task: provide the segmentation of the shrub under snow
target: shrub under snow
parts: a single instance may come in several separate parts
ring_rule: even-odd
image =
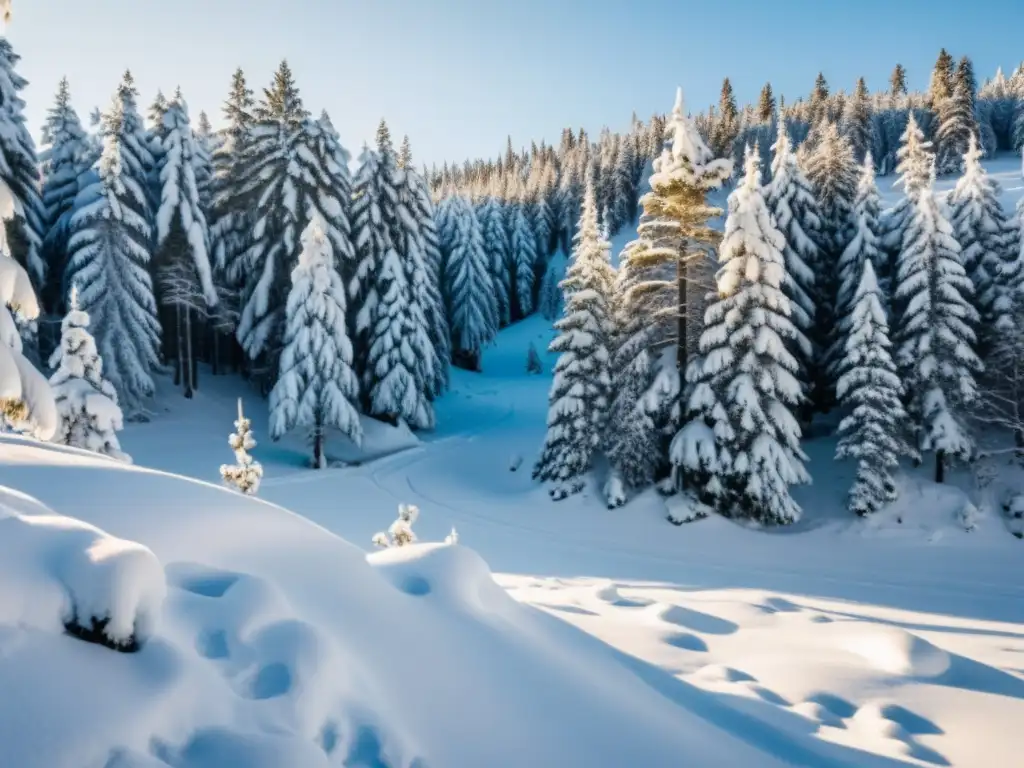
[[[411,527],[419,516],[419,508],[413,505],[401,504],[398,509],[399,513],[398,518],[392,523],[387,532],[378,532],[372,537],[372,542],[375,546],[383,548],[407,546],[416,542],[417,538]],[[454,542],[446,539],[446,543],[455,543],[457,536],[453,528]],[[452,538],[452,534],[448,538]]]

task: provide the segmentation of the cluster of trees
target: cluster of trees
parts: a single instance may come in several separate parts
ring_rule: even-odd
[[[610,466],[606,492],[611,507],[656,481],[665,493],[686,492],[692,509],[711,509],[768,523],[790,523],[801,515],[789,488],[809,481],[800,440],[814,416],[838,408],[841,414],[837,458],[855,460],[858,474],[849,495],[851,510],[867,515],[895,497],[894,471],[902,457],[918,461],[926,451],[934,454],[936,480],[942,482],[947,461],[973,457],[972,421],[977,416],[1013,428],[1021,441],[1022,389],[1018,386],[1024,330],[1024,270],[1020,219],[1001,209],[999,187],[984,171],[978,135],[969,131],[957,163],[964,173],[945,201],[932,188],[944,149],[934,149],[911,113],[901,137],[896,169],[903,195],[893,208],[881,210],[871,151],[859,158],[840,118],[825,112],[798,151],[784,129],[771,147],[771,174],[766,174],[756,146],[746,146],[741,177],[729,196],[723,227],[713,201],[734,174],[732,158],[717,156],[694,121],[686,116],[681,94],[667,124],[667,146],[655,163],[635,240],[624,249],[617,272],[609,266],[608,244],[597,226],[594,184],[588,183],[573,259],[565,281],[566,305],[552,349],[559,353],[550,402],[547,439],[534,472],[558,499],[580,490],[599,453]]]

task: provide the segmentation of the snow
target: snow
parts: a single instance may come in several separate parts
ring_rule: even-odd
[[[161,376],[151,422],[130,424],[119,436],[135,467],[71,448],[0,436],[0,501],[10,512],[0,523],[0,762],[21,767],[206,768],[225,766],[662,766],[1011,766],[1020,762],[1018,729],[1024,715],[1024,590],[1018,578],[1022,543],[1007,532],[1004,489],[1024,487],[1021,468],[1000,458],[989,463],[998,477],[987,486],[980,472],[951,467],[946,486],[930,483],[931,468],[902,465],[895,475],[900,500],[862,521],[844,509],[854,462],[834,462],[836,437],[804,437],[812,485],[792,489],[804,517],[785,531],[766,532],[713,515],[675,527],[665,517],[692,510],[649,489],[619,509],[605,509],[600,471],[589,477],[582,492],[555,505],[510,456],[532,463],[542,443],[554,355],[545,351],[554,334],[548,321],[536,316],[506,328],[484,352],[483,373],[453,370],[450,391],[436,402],[437,430],[418,439],[407,430],[364,419],[362,448],[334,439],[327,469],[311,472],[301,438],[270,444],[266,406],[237,377],[212,376],[188,402]],[[136,608],[154,606],[161,574],[167,591],[137,653],[120,653],[64,635],[62,624],[71,582],[96,612],[134,593]],[[266,472],[256,499],[215,486],[240,394],[260,443],[252,451]],[[399,503],[418,507],[417,544],[370,554],[372,535],[390,526]],[[1007,210],[1023,192],[1017,158],[998,158],[985,166],[1001,185]],[[139,579],[84,556],[98,540],[140,571]],[[540,351],[544,375],[526,373],[524,363],[531,342]],[[130,593],[112,586],[131,582],[154,591]],[[35,548],[8,555],[19,536]],[[937,193],[949,191],[956,179],[939,179]],[[454,527],[460,543],[439,545]],[[29,555],[61,552],[49,561]]]

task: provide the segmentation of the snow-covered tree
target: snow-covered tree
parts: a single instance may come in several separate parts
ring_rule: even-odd
[[[510,210],[510,254],[514,275],[514,286],[511,294],[514,300],[512,319],[521,319],[531,314],[534,308],[534,288],[537,283],[537,277],[535,271],[538,261],[536,246],[536,237],[527,218],[525,200],[511,202]]]
[[[598,225],[594,185],[591,177],[587,184],[572,262],[563,283],[567,298],[563,317],[556,324],[558,335],[548,348],[559,355],[549,396],[548,429],[543,450],[533,472],[534,479],[553,484],[549,492],[553,499],[559,500],[582,490],[585,476],[591,468],[594,455],[602,444],[607,420],[611,382],[609,370],[610,363],[611,303],[614,275],[609,259],[610,244],[603,239]]]
[[[413,505],[400,504],[398,510],[398,518],[392,523],[387,532],[379,532],[372,537],[372,543],[379,548],[401,547],[413,544],[417,541],[417,537],[412,528],[419,515],[419,508]]]
[[[528,345],[526,369],[528,374],[539,374],[543,373],[543,365],[536,347],[532,341]]]
[[[219,470],[224,483],[247,495],[255,495],[263,475],[263,469],[260,463],[254,460],[250,454],[257,444],[252,434],[251,421],[244,416],[242,399],[238,398],[238,419],[234,422],[235,432],[230,435],[228,441],[237,462],[233,465],[222,465]]]
[[[480,370],[481,349],[492,341],[497,332],[498,324],[497,302],[482,240],[481,228],[469,201],[460,195],[453,195],[443,202],[443,215],[449,223],[448,231],[442,233],[442,246],[444,258],[443,289],[452,337],[453,363],[470,370]]]
[[[128,119],[126,108],[132,106],[122,86],[103,117],[103,152],[93,171],[87,176],[82,190],[77,197],[70,224],[69,257],[66,281],[77,286],[80,306],[92,319],[98,351],[104,362],[105,372],[117,392],[120,404],[131,413],[142,411],[144,401],[154,392],[153,372],[159,365],[160,328],[149,269],[151,233],[146,183],[147,174],[141,161],[136,122]]]
[[[518,206],[514,203],[504,204],[494,195],[489,195],[475,210],[480,224],[484,250],[487,254],[488,266],[492,279],[497,302],[499,326],[509,325],[513,315],[512,300],[513,293],[512,278],[512,264],[510,246],[510,235],[515,234],[509,218],[513,222]]]
[[[701,358],[694,361],[686,375],[693,388],[688,402],[691,420],[672,441],[671,460],[696,481],[701,496],[725,515],[749,517],[765,523],[788,523],[799,519],[800,509],[789,493],[789,485],[809,482],[800,445],[801,429],[792,411],[803,399],[797,361],[787,349],[787,341],[802,334],[790,319],[790,304],[783,291],[785,281],[784,236],[775,226],[762,194],[759,160],[753,152],[747,152],[744,180],[729,197],[729,213],[720,252],[719,298],[707,311],[701,343]]]
[[[877,275],[874,270],[881,257],[879,234],[880,229],[879,218],[880,205],[873,160],[869,151],[865,157],[861,170],[853,212],[855,226],[853,238],[840,257],[839,266],[839,284],[836,304],[837,310],[837,322],[834,346],[830,355],[830,370],[833,375],[837,375],[838,367],[846,349],[850,318],[863,279],[865,262],[870,262],[877,282]]]
[[[45,212],[45,233],[42,243],[42,252],[47,274],[46,289],[42,292],[43,304],[58,312],[66,291],[63,281],[67,258],[67,242],[71,215],[80,177],[93,163],[91,143],[71,103],[70,87],[66,77],[60,82],[54,106],[49,110],[43,130],[43,149],[40,155],[42,174],[42,199]]]
[[[841,125],[842,133],[847,139],[852,149],[855,162],[862,163],[873,142],[870,97],[863,77],[858,79],[854,94],[846,100]]]
[[[202,296],[207,307],[214,307],[218,300],[209,258],[209,231],[195,173],[198,151],[188,114],[187,105],[179,92],[164,112],[162,137],[157,152],[160,200],[156,218],[156,250],[154,256],[155,269],[158,275],[157,293],[161,303],[171,311],[164,323],[165,350],[177,360],[177,370],[184,387],[185,397],[190,398],[198,382],[193,350],[193,323],[197,324],[205,312],[197,316],[196,297]],[[159,290],[163,284],[171,290]],[[176,285],[166,285],[170,278]]]
[[[902,249],[904,233],[922,192],[929,188],[934,157],[931,152],[931,143],[926,141],[912,111],[900,140],[896,170],[899,175],[896,185],[903,188],[903,195],[893,207],[884,211],[881,220],[882,242],[889,258],[885,269],[878,270],[881,275],[895,275],[898,269],[898,257]]]
[[[207,212],[206,217],[209,225],[213,199],[213,155],[219,144],[219,139],[214,132],[206,111],[201,111],[199,115],[196,128],[194,132],[196,151],[193,162],[195,177],[202,209]],[[211,266],[215,263],[211,257]]]
[[[973,101],[974,95],[968,91],[969,86],[966,82],[956,81],[950,98],[943,99],[938,108],[938,129],[936,133],[936,172],[941,174],[948,173],[956,173],[962,170],[964,156],[968,150],[968,144],[971,137],[977,137],[978,125],[974,113]]]
[[[821,226],[820,212],[812,187],[800,168],[787,131],[780,128],[778,139],[773,146],[772,181],[765,190],[768,207],[785,240],[784,252],[785,270],[783,291],[789,301],[791,321],[805,337],[810,331],[817,311],[817,289],[814,269],[820,261],[820,252],[816,242]],[[797,342],[800,337],[793,336],[787,342],[790,352],[798,361],[805,376],[810,382],[817,378],[811,373],[815,362],[809,349]]]
[[[396,423],[401,419],[414,429],[428,429],[434,426],[434,413],[430,400],[435,378],[434,348],[429,338],[423,303],[427,301],[424,283],[427,277],[416,220],[410,205],[412,200],[399,193],[405,182],[397,165],[386,124],[382,120],[377,134],[377,153],[365,149],[355,183],[356,197],[353,210],[357,270],[349,293],[363,302],[355,311],[356,328],[362,335],[365,356],[360,371],[369,414]]]
[[[323,448],[326,428],[336,428],[358,445],[362,438],[362,430],[355,405],[358,401],[358,382],[352,368],[352,346],[346,330],[346,310],[345,287],[335,264],[332,244],[326,233],[326,222],[316,213],[302,235],[303,249],[292,275],[292,286],[287,302],[284,341],[278,380],[270,395],[270,434],[275,440],[296,427],[309,428],[313,445],[313,466],[320,469],[327,465]]]
[[[130,460],[121,450],[116,433],[123,428],[123,417],[113,385],[103,377],[103,364],[89,329],[90,317],[78,307],[77,291],[73,286],[68,303],[69,309],[63,320],[60,345],[54,352],[48,364],[55,370],[50,379],[60,421],[53,441],[124,460]]]
[[[961,249],[961,261],[973,287],[974,303],[981,320],[981,335],[987,346],[996,336],[1012,331],[1014,313],[1022,278],[1018,230],[1012,226],[1000,202],[1001,190],[998,183],[987,174],[981,163],[982,151],[972,133],[967,154],[963,157],[964,173],[949,197],[954,233]]]
[[[961,262],[961,251],[944,208],[934,196],[930,184],[921,193],[905,230],[894,297],[903,309],[897,328],[897,360],[910,400],[908,410],[921,452],[936,451],[936,482],[943,482],[945,458],[969,458],[973,450],[973,441],[966,425],[966,415],[978,396],[974,376],[982,368],[974,350],[975,334],[972,328],[979,316],[972,305],[973,288]]]
[[[15,53],[7,38],[0,36],[0,148],[0,176],[16,202],[15,214],[5,222],[10,255],[27,269],[36,291],[40,291],[45,284],[46,270],[41,251],[44,228],[45,211],[39,188],[39,172],[34,141],[26,123],[24,113],[25,104],[20,94],[28,83],[15,69],[21,57]]]
[[[907,417],[901,401],[902,387],[890,350],[891,346],[888,323],[883,304],[884,299],[871,260],[864,259],[848,322],[843,351],[838,367],[837,397],[846,414],[839,427],[840,438],[836,453],[836,459],[852,459],[857,461],[857,476],[849,494],[849,508],[860,516],[877,511],[884,503],[896,500],[896,490],[892,475],[902,455],[915,455],[902,438]]]

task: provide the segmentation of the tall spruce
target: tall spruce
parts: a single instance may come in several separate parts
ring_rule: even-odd
[[[609,408],[611,307],[614,273],[609,260],[610,244],[602,238],[599,227],[593,180],[588,178],[572,261],[563,284],[567,298],[563,317],[556,324],[558,335],[548,349],[559,355],[549,396],[548,429],[542,453],[533,471],[533,478],[551,485],[549,493],[553,499],[560,500],[583,489],[585,478],[602,443]]]
[[[801,429],[793,413],[803,397],[798,361],[788,352],[788,341],[801,333],[789,318],[790,304],[782,290],[785,281],[784,236],[776,227],[764,199],[758,156],[748,149],[743,180],[729,198],[729,213],[720,253],[721,269],[718,276],[718,299],[708,309],[701,341],[701,358],[691,365],[687,376],[693,387],[688,404],[690,420],[672,442],[672,459],[695,484],[702,498],[726,515],[748,517],[764,523],[783,524],[798,520],[802,511],[788,492],[791,485],[809,482],[800,445]]]
[[[864,78],[860,77],[853,95],[847,99],[842,117],[842,132],[851,145],[855,162],[862,163],[866,154],[870,151],[874,141],[872,117],[872,106]]]
[[[926,101],[933,112],[938,112],[944,101],[952,95],[953,89],[954,59],[945,49],[942,47],[932,72]]]
[[[975,334],[972,328],[979,318],[972,304],[973,288],[961,262],[961,250],[943,206],[935,197],[930,183],[919,196],[904,234],[897,275],[895,297],[902,309],[897,332],[897,360],[910,401],[908,409],[919,448],[922,452],[934,451],[936,458],[935,480],[943,482],[947,458],[969,459],[973,451],[973,442],[966,421],[967,413],[978,398],[974,376],[982,367],[974,351]]]
[[[930,187],[933,159],[931,152],[931,143],[927,142],[912,112],[901,138],[897,158],[898,162],[896,170],[899,175],[896,185],[902,188],[903,196],[890,208],[883,212],[881,221],[882,233],[882,243],[887,253],[888,263],[887,267],[878,271],[884,275],[896,276],[905,231],[921,194]]]
[[[859,515],[869,515],[897,497],[893,473],[898,466],[900,455],[915,455],[902,438],[907,417],[901,401],[902,385],[890,353],[891,345],[883,297],[870,259],[864,259],[854,297],[838,370],[837,391],[839,402],[847,414],[840,423],[836,459],[851,459],[857,461],[857,475],[849,493],[849,509]]]
[[[139,414],[154,390],[153,373],[159,364],[160,329],[150,272],[152,234],[149,213],[148,176],[140,160],[139,121],[131,121],[127,115],[133,103],[120,88],[102,119],[103,151],[94,169],[85,179],[70,221],[69,258],[66,281],[78,287],[80,308],[93,318],[97,346],[107,374],[128,414]]]
[[[964,156],[967,152],[970,139],[978,136],[978,125],[974,113],[974,94],[967,89],[972,87],[971,78],[954,78],[952,95],[941,102],[938,109],[938,129],[936,135],[936,172],[941,174],[950,173],[958,173],[962,170]]]
[[[536,246],[536,236],[527,217],[527,204],[525,199],[511,202],[510,211],[511,218],[510,227],[510,255],[512,266],[513,285],[511,293],[513,304],[512,319],[519,320],[533,312],[534,292],[538,279],[536,272],[538,261]]]
[[[765,123],[769,123],[775,118],[777,105],[770,82],[766,82],[760,93],[757,109],[757,115],[760,122]]]
[[[487,254],[488,262],[498,306],[499,326],[507,326],[511,320],[513,313],[513,274],[510,240],[513,233],[515,215],[519,208],[515,201],[499,201],[496,195],[490,194],[475,208],[482,231],[484,249]]]
[[[739,114],[733,89],[729,77],[723,80],[719,102],[718,117],[711,140],[712,151],[716,157],[727,158],[732,156],[734,143],[740,130]]]

